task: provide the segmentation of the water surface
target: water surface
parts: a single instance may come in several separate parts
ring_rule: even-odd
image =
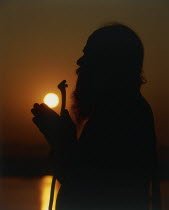
[[[52,177],[50,176],[46,176],[42,177],[31,178],[11,177],[1,177],[0,180],[0,210],[48,210],[48,206],[50,193],[50,189]],[[169,210],[169,181],[162,181],[161,184],[162,209],[163,210]],[[55,200],[60,186],[58,182],[56,182],[55,191]]]
[[[42,177],[32,178],[8,177],[1,177],[0,180],[0,210],[48,210],[49,199],[50,193],[50,189],[52,177],[50,176],[46,176]],[[55,196],[56,198],[57,193],[59,189],[59,184],[60,183],[56,182],[55,191]]]

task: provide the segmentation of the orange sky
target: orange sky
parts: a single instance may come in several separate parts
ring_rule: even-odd
[[[51,92],[60,93],[56,86],[65,78],[69,84],[68,93],[68,108],[70,103],[70,95],[74,87],[76,78],[75,71],[76,67],[76,61],[82,54],[82,50],[89,35],[97,28],[104,24],[116,21],[126,24],[136,31],[140,36],[143,42],[145,49],[144,71],[148,82],[143,88],[142,92],[151,105],[154,112],[158,142],[161,145],[169,145],[168,141],[169,137],[169,126],[168,122],[169,118],[169,93],[169,76],[168,72],[169,66],[169,29],[168,25],[169,15],[169,2],[166,0],[142,0],[137,1],[133,0],[124,1],[120,0],[77,0],[65,1],[61,0],[27,1],[15,1],[7,0],[0,4],[0,17],[1,25],[0,29],[1,39],[0,55],[2,60],[1,64],[1,79],[2,91],[1,96],[2,128],[1,136],[2,144],[6,145],[4,150],[10,154],[19,153],[20,148],[25,148],[29,155],[29,148],[35,148],[42,153],[43,151],[42,147],[46,145],[43,137],[31,121],[32,116],[30,110],[34,102],[41,103],[45,94]],[[58,113],[60,108],[55,108]]]

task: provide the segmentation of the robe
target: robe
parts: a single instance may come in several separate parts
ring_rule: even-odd
[[[155,137],[153,113],[150,106],[140,92],[133,94],[129,94],[122,97],[113,98],[109,99],[109,104],[103,100],[95,109],[85,126],[78,141],[76,141],[69,146],[65,147],[65,151],[60,153],[60,157],[54,158],[55,174],[61,184],[56,203],[56,210],[114,210],[148,210],[149,206],[149,192],[150,184],[153,172],[153,168],[155,151]]]

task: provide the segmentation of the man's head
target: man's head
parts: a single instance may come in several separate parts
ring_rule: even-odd
[[[144,51],[142,43],[140,39],[136,34],[136,33],[126,26],[119,24],[114,24],[100,28],[92,33],[88,39],[83,51],[84,55],[78,59],[77,64],[79,67],[76,71],[78,77],[75,91],[73,92],[74,103],[72,107],[74,111],[77,118],[82,119],[89,116],[92,107],[97,105],[98,101],[98,98],[100,94],[104,95],[108,94],[110,95],[116,92],[116,94],[121,93],[127,91],[134,91],[139,90],[141,85],[145,82],[142,77],[142,67],[143,63]]]

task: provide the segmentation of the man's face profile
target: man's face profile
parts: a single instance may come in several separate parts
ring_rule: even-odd
[[[76,87],[72,95],[73,97],[73,99],[72,110],[74,114],[77,121],[80,121],[87,117],[89,117],[88,116],[90,112],[90,108],[92,103],[91,100],[92,96],[91,95],[93,87],[92,86],[92,79],[91,74],[94,69],[95,63],[94,58],[93,60],[87,43],[83,50],[83,54],[76,62],[79,67],[79,68],[76,69],[77,78]]]
[[[141,75],[142,71],[142,66],[144,54],[144,49],[141,41],[135,32],[125,26],[116,24],[118,25],[114,25],[101,28],[93,32],[89,37],[85,46],[83,50],[84,55],[77,60],[77,64],[79,67],[76,71],[78,77],[77,78],[76,87],[73,93],[73,102],[72,109],[77,119],[88,118],[91,112],[91,107],[95,107],[99,105],[98,97],[101,93],[104,97],[106,102],[108,96],[114,97],[120,95],[126,95],[133,92],[133,94],[140,89],[141,84],[144,84],[144,81]]]

